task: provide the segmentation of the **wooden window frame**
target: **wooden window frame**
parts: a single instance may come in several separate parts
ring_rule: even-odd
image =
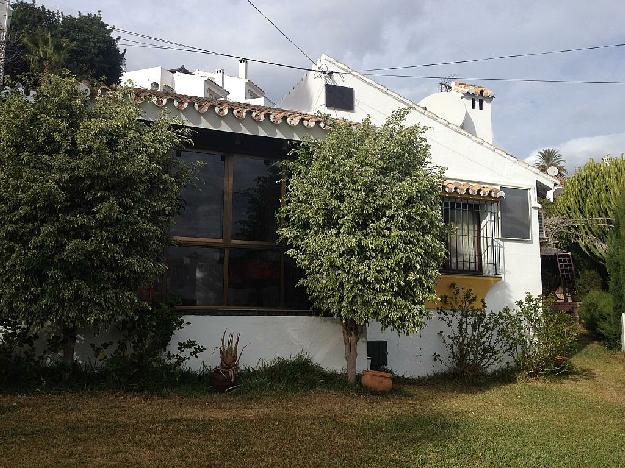
[[[195,315],[224,315],[258,315],[258,311],[263,311],[262,315],[312,315],[310,309],[304,308],[290,308],[285,305],[286,296],[285,291],[285,254],[286,248],[273,241],[254,241],[232,239],[234,170],[234,162],[237,157],[278,162],[284,157],[269,157],[243,153],[206,150],[185,149],[177,152],[179,156],[184,152],[204,153],[209,157],[222,157],[224,162],[224,186],[222,238],[213,238],[172,235],[175,246],[186,247],[203,247],[224,249],[222,305],[196,305],[176,306],[177,311],[191,312]],[[280,306],[276,307],[252,306],[241,306],[229,305],[228,300],[230,256],[231,249],[260,250],[268,250],[280,252]],[[286,191],[286,181],[280,180],[280,205],[282,205]],[[164,278],[162,291],[166,296],[168,292],[168,280]]]

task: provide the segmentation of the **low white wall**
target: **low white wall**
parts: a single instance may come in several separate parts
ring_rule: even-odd
[[[367,336],[369,341],[387,341],[387,367],[392,370],[395,374],[410,377],[420,377],[434,374],[445,370],[445,366],[439,362],[434,361],[434,352],[444,356],[446,352],[443,347],[438,333],[445,329],[445,324],[433,316],[419,333],[408,335],[399,333],[390,329],[382,330],[379,322],[372,322],[368,328]]]
[[[197,358],[188,362],[191,369],[200,369],[203,364],[211,368],[219,364],[219,355],[218,348],[224,330],[240,335],[240,346],[245,346],[241,359],[241,367],[257,367],[262,360],[266,362],[278,357],[289,358],[302,352],[310,356],[312,360],[330,370],[343,370],[346,366],[341,325],[337,319],[301,316],[184,316],[185,322],[191,322],[174,336],[170,345],[170,351],[177,352],[177,342],[193,339],[208,349]],[[366,336],[362,336],[358,346],[357,371],[366,370]]]

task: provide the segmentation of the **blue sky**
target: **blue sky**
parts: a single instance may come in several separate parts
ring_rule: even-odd
[[[255,0],[256,5],[269,16],[313,58],[325,53],[357,69],[433,62],[625,42],[625,1],[621,0],[480,1],[424,0],[318,0],[307,2],[280,0]],[[545,147],[560,147],[571,170],[591,157],[625,152],[625,85],[530,84],[497,82],[484,84],[494,90],[493,121],[496,144],[522,159]],[[275,30],[244,0],[180,0],[176,2],[160,0],[44,0],[37,3],[68,13],[101,11],[105,21],[118,27],[153,35],[204,48],[297,65],[307,65],[307,60]],[[625,47],[613,49],[473,64],[433,67],[408,71],[413,74],[479,77],[531,78],[578,80],[625,80]],[[234,75],[237,65],[236,60],[189,53],[128,48],[126,65],[129,70],[151,66],[177,67],[182,64],[209,70],[222,67]],[[251,63],[250,75],[277,103],[301,76],[300,72]],[[416,101],[437,90],[437,82],[417,79],[376,78],[379,82]]]

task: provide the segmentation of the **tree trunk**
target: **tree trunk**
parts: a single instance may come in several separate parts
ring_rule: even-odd
[[[350,384],[356,384],[356,371],[357,349],[357,345],[359,337],[359,327],[354,320],[346,320],[342,322],[342,327],[345,350],[345,357],[347,364],[347,377]]]
[[[71,368],[74,362],[74,356],[76,340],[76,331],[75,327],[71,326],[63,326],[63,361],[66,367],[69,369]]]

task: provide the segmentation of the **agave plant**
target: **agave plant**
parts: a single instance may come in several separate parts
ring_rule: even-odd
[[[240,353],[238,350],[240,336],[238,333],[235,340],[233,333],[228,334],[228,338],[226,341],[226,332],[225,330],[221,340],[220,353],[221,362],[219,367],[222,369],[237,369],[242,352],[242,349]]]

